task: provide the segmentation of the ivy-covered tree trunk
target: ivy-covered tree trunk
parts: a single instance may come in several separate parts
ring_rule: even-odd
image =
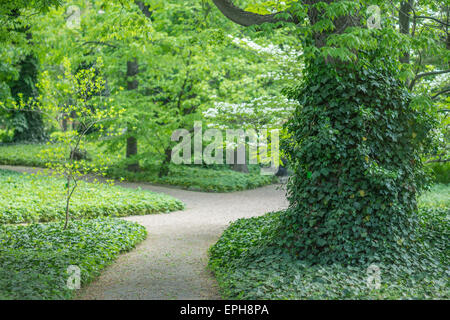
[[[281,218],[278,240],[281,245],[292,249],[300,259],[304,259],[312,263],[325,263],[359,264],[377,260],[386,248],[414,241],[411,237],[417,214],[416,193],[422,186],[424,179],[419,151],[430,128],[430,120],[412,107],[406,85],[397,78],[398,69],[387,51],[379,48],[378,52],[352,51],[358,58],[350,62],[330,57],[310,58],[306,63],[304,80],[301,86],[290,91],[291,98],[297,99],[301,103],[287,127],[290,137],[284,147],[288,154],[293,174],[288,185],[288,197],[290,207]],[[311,31],[307,45],[319,52],[331,36],[345,32],[349,27],[362,28],[361,16],[356,14],[333,17],[333,31]],[[217,7],[230,19],[242,25],[259,25],[264,18],[276,23],[277,16],[263,16],[245,11],[237,7],[229,0],[213,0]],[[318,0],[306,0],[308,20],[311,25],[320,24],[325,14],[316,5]],[[330,0],[325,3],[339,2]]]
[[[355,65],[327,64],[320,60],[310,63],[305,83],[296,95],[302,105],[296,112],[288,127],[292,138],[287,148],[294,173],[288,186],[288,196],[290,207],[283,220],[283,240],[286,245],[294,247],[298,254],[311,261],[326,263],[339,261],[343,263],[360,262],[369,257],[376,257],[379,251],[393,244],[405,242],[410,237],[416,214],[416,194],[422,180],[420,156],[418,152],[419,142],[424,131],[421,127],[422,116],[410,107],[407,89],[395,76],[393,65],[388,62]]]
[[[136,77],[139,72],[139,65],[137,59],[134,59],[127,62],[127,90],[138,90],[138,79],[134,78],[131,80],[129,79],[130,77]],[[138,145],[137,138],[132,135],[131,129],[132,128],[128,127],[128,135],[126,143],[126,157],[127,159],[137,155],[138,149]],[[130,163],[127,168],[130,171],[135,172],[139,171],[139,164],[136,160],[136,162]]]
[[[293,94],[301,104],[288,126],[292,139],[287,147],[294,174],[288,186],[288,196],[290,207],[283,220],[284,227],[283,240],[286,245],[294,247],[299,256],[318,263],[358,263],[375,260],[384,249],[409,240],[417,215],[416,194],[423,178],[419,149],[420,141],[426,130],[421,122],[427,120],[410,106],[410,98],[406,85],[398,79],[396,63],[382,50],[378,52],[358,52],[358,60],[350,63],[332,59],[317,58],[308,62],[304,84]],[[360,24],[358,17],[345,16],[335,23],[337,32],[350,25]],[[314,35],[316,47],[321,48],[329,35],[323,33]],[[316,20],[316,13],[312,12],[309,19]]]

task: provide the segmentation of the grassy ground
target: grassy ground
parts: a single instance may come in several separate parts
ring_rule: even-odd
[[[435,184],[429,191],[424,193],[419,199],[419,207],[436,208],[450,208],[450,184]]]
[[[275,245],[276,231],[283,212],[271,213],[261,217],[238,220],[227,229],[219,240],[210,250],[209,266],[216,276],[224,298],[231,299],[450,299],[449,273],[449,250],[450,230],[449,219],[450,207],[449,203],[450,185],[438,185],[420,198],[420,225],[416,231],[416,243],[406,247],[399,246],[389,254],[389,258],[382,257],[378,267],[380,271],[380,288],[368,285],[368,266],[318,265],[312,265],[298,259],[287,250]]]
[[[65,218],[65,181],[54,177],[26,175],[6,170],[0,170],[0,224],[59,221]],[[71,202],[70,211],[71,218],[77,219],[84,218],[113,217],[159,213],[184,209],[182,202],[170,196],[141,190],[126,189],[121,187],[102,184],[95,184],[84,182],[80,182]]]
[[[158,168],[154,166],[144,164],[142,172],[134,173],[130,172],[124,169],[123,159],[119,156],[113,156],[107,153],[106,149],[93,145],[88,145],[87,149],[90,159],[95,163],[96,159],[103,158],[106,153],[111,159],[111,164],[108,170],[107,175],[112,178],[118,179],[123,178],[128,181],[139,182],[146,182],[167,185],[171,185],[194,191],[221,192],[228,192],[251,189],[270,184],[276,181],[276,177],[260,175],[258,166],[250,166],[250,173],[246,174],[233,171],[225,166],[220,167],[213,169],[171,165],[167,176],[160,178],[158,176]],[[43,157],[42,152],[49,146],[36,144],[19,144],[17,145],[0,145],[0,164],[7,165],[18,165],[42,167],[46,167],[47,163],[56,160]]]
[[[147,233],[145,228],[135,223],[118,219],[104,218],[100,219],[76,221],[70,224],[67,230],[62,230],[62,223],[35,224],[26,226],[0,226],[0,300],[7,299],[70,299],[75,292],[66,286],[70,276],[76,275],[68,267],[75,266],[80,269],[81,285],[84,285],[95,277],[99,275],[101,269],[108,265],[122,252],[130,250],[138,243],[145,239]]]

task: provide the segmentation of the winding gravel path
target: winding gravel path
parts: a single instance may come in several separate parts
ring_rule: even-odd
[[[216,282],[212,274],[206,268],[208,260],[207,251],[218,239],[229,223],[240,218],[256,216],[269,212],[286,208],[288,204],[284,195],[285,191],[283,185],[272,185],[252,190],[230,193],[210,193],[196,192],[139,183],[117,183],[123,187],[138,188],[169,194],[183,201],[186,205],[186,210],[163,214],[127,217],[126,220],[135,221],[146,227],[149,236],[133,250],[120,256],[114,263],[103,271],[100,277],[79,292],[76,299],[220,299]],[[30,171],[30,168],[1,166],[1,167],[18,171]]]

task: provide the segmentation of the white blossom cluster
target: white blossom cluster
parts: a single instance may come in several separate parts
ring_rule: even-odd
[[[212,122],[207,125],[210,127],[225,129],[236,126],[245,128],[250,127],[266,128],[279,125],[287,120],[298,105],[298,101],[290,100],[282,96],[262,96],[247,102],[233,103],[218,101],[214,102],[213,106],[203,112],[204,118]],[[248,38],[239,38],[228,34],[228,36],[234,44],[245,49],[251,50],[258,54],[268,55],[267,60],[276,66],[277,71],[270,71],[256,76],[257,78],[277,80],[293,80],[297,78],[299,71],[292,70],[293,65],[296,70],[302,70],[303,65],[299,62],[302,52],[289,46],[280,47],[274,44],[260,45]],[[218,98],[214,96],[213,99]]]
[[[223,120],[221,122],[228,122],[241,125],[244,127],[257,125],[261,125],[261,127],[279,125],[286,121],[298,105],[298,102],[281,96],[264,96],[255,98],[249,102],[237,103],[219,102],[215,102],[212,107],[202,113],[205,118],[214,121],[208,126],[225,128],[225,126],[215,123],[218,120]]]
[[[442,74],[436,75],[430,79],[421,79],[421,81],[420,82],[416,84],[415,90],[414,90],[416,94],[419,92],[425,91],[431,93],[434,91],[438,91],[450,85],[450,73],[446,73]],[[436,70],[434,71],[438,71],[440,70]]]
[[[267,73],[259,75],[258,78],[261,79],[271,79],[275,81],[286,80],[294,80],[298,78],[296,74],[295,73],[281,72],[267,72]]]
[[[283,1],[277,3],[277,7],[270,8],[270,12],[273,14],[281,11],[280,10],[278,7],[282,7],[286,6],[286,3]]]
[[[250,39],[246,38],[238,38],[231,35],[228,35],[229,38],[231,38],[233,43],[239,46],[247,48],[257,52],[261,54],[268,54],[272,56],[278,60],[287,64],[296,63],[298,62],[300,57],[303,53],[303,52],[290,47],[286,46],[282,49],[278,46],[271,44],[264,46],[258,44]]]
[[[276,45],[272,44],[265,46],[260,45],[247,38],[238,38],[231,35],[227,35],[235,45],[254,51],[259,54],[265,54],[269,55],[269,62],[273,63],[277,65],[277,71],[270,71],[264,74],[259,75],[258,78],[265,79],[271,79],[275,81],[288,80],[294,80],[298,78],[299,70],[303,70],[304,66],[300,58],[302,56],[303,52],[286,45],[282,48]]]
[[[428,80],[422,81],[425,83],[424,84],[428,85],[430,89],[436,89],[441,87],[444,85],[449,85],[450,83],[450,73],[444,73],[446,74],[442,74],[435,76],[432,80]]]

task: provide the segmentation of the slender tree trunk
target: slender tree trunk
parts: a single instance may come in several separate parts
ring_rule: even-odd
[[[401,3],[399,15],[399,19],[400,31],[401,33],[409,35],[410,33],[410,12],[412,8],[414,1],[412,0],[407,0],[409,1],[404,1]],[[400,58],[400,62],[409,64],[410,62],[410,54],[408,51],[404,56]]]
[[[75,111],[73,111],[70,113],[70,117],[72,120],[71,127],[72,125],[72,130],[78,130],[76,120],[77,115]]]
[[[67,117],[67,115],[65,114],[63,114],[62,119],[62,128],[64,132],[66,132],[68,128]]]
[[[128,130],[128,134],[126,150],[126,158],[130,158],[137,155],[138,150],[138,146],[137,137],[133,136],[129,126]],[[139,72],[139,67],[138,62],[136,58],[127,62],[127,79],[131,77],[136,77]],[[127,81],[127,90],[138,90],[138,80],[136,78]],[[127,169],[130,171],[135,172],[139,171],[139,165],[138,161],[133,163],[129,164]]]
[[[169,165],[171,161],[171,157],[172,149],[169,144],[169,146],[165,149],[164,155],[165,153],[165,156],[162,164],[159,171],[159,177],[161,178],[168,175],[169,171]]]
[[[235,149],[234,152],[234,163],[231,167],[233,171],[244,173],[249,173],[249,172],[248,168],[247,163],[242,164],[238,164],[238,149]]]
[[[133,156],[137,155],[138,148],[137,139],[134,137],[129,137],[127,138],[126,153],[126,158],[130,158]],[[128,170],[131,171],[135,172],[139,170],[139,165],[137,162],[128,165]]]
[[[69,219],[69,215],[70,197],[70,182],[71,180],[69,175],[67,178],[67,189],[66,202],[65,215],[65,219],[64,230],[67,228]]]
[[[447,33],[446,46],[447,50],[449,50],[450,52],[450,33]],[[450,68],[450,62],[449,60],[448,65]]]

